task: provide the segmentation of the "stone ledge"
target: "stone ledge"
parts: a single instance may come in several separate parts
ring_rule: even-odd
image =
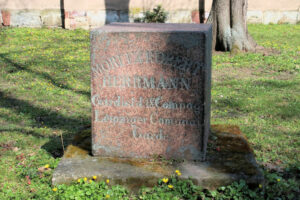
[[[186,179],[191,177],[195,184],[200,185],[205,188],[212,189],[243,179],[249,184],[257,185],[264,182],[263,176],[256,162],[251,148],[248,143],[246,138],[237,126],[225,125],[213,125],[211,128],[212,132],[210,138],[206,162],[180,161],[171,161],[160,159],[155,159],[150,160],[142,159],[130,159],[108,158],[94,157],[90,156],[90,130],[86,130],[82,132],[74,138],[74,145],[69,145],[63,157],[58,166],[53,173],[52,184],[56,185],[58,184],[69,183],[79,178],[96,176],[101,180],[110,179],[112,184],[119,184],[123,185],[132,191],[136,191],[142,186],[153,187],[159,178],[171,176],[177,168],[182,172],[181,178]]]

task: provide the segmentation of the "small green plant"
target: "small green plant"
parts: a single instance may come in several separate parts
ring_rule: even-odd
[[[56,188],[52,189],[53,193],[55,193],[56,199],[109,199],[130,199],[127,197],[127,193],[126,189],[118,185],[114,186],[110,186],[103,181],[99,182],[89,181],[84,181],[82,180],[81,182],[73,184],[70,186],[64,185],[60,185]]]
[[[161,5],[156,6],[158,7],[153,8],[153,11],[146,11],[145,16],[141,18],[138,18],[133,21],[137,22],[152,23],[165,23],[165,22],[167,19],[167,12],[163,9]]]
[[[143,188],[140,190],[139,199],[173,199],[171,200],[188,199],[195,200],[199,197],[204,197],[205,195],[203,192],[202,188],[193,184],[192,180],[189,179],[185,180],[180,179],[181,173],[179,170],[175,170],[175,175],[173,175],[169,178],[164,177],[166,178],[161,179],[158,181],[158,185],[152,188]]]

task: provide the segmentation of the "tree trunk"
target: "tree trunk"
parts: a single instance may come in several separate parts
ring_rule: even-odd
[[[247,24],[246,19],[247,21],[247,0],[214,0],[212,6],[209,17],[207,23],[212,23],[213,27],[213,47],[215,50],[226,51],[239,50],[250,51],[255,50],[256,43],[248,33]]]
[[[199,13],[200,23],[204,23],[205,19],[205,0],[199,0]]]

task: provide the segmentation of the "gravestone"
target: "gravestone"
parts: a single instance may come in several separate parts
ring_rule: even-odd
[[[52,181],[53,185],[72,182],[78,178],[98,176],[97,181],[110,180],[110,184],[120,184],[132,191],[137,191],[141,186],[152,187],[156,184],[158,179],[171,176],[175,170],[180,170],[182,174],[181,179],[192,177],[195,183],[205,188],[213,189],[243,179],[249,184],[257,185],[263,182],[263,176],[256,162],[252,149],[249,145],[247,139],[236,126],[226,125],[211,125],[211,132],[206,159],[205,158],[210,122],[211,41],[211,26],[195,24],[111,24],[95,30],[91,31],[91,74],[92,130],[86,129],[79,132],[65,151],[64,155],[53,174]],[[156,155],[161,155],[166,158],[178,158],[170,163],[160,159],[148,159]]]
[[[211,25],[195,24],[144,24],[114,23],[91,31],[91,78],[92,126],[92,152],[94,156],[129,158],[148,158],[155,155],[160,155],[166,158],[171,158],[193,160],[204,160],[205,156],[210,124],[211,60]]]

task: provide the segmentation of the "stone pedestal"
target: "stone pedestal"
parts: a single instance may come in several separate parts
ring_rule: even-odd
[[[220,186],[231,184],[233,181],[237,181],[243,179],[249,184],[257,185],[263,182],[263,175],[258,167],[254,157],[253,152],[246,139],[237,126],[223,125],[212,125],[212,133],[208,145],[207,160],[203,162],[165,160],[161,161],[157,158],[145,159],[100,158],[90,156],[89,143],[91,134],[90,130],[80,134],[75,137],[74,144],[69,146],[58,166],[53,174],[52,183],[55,185],[75,181],[79,178],[87,177],[90,178],[95,175],[101,180],[110,179],[112,184],[120,184],[132,191],[136,191],[142,186],[146,186],[150,187],[155,185],[160,178],[171,176],[178,168],[182,173],[181,179],[191,177],[195,183],[209,189],[214,189]]]

